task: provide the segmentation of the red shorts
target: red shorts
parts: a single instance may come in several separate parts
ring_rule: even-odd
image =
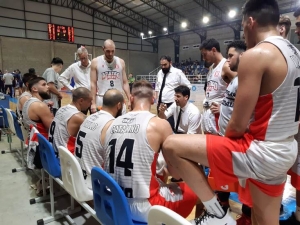
[[[247,205],[252,206],[252,201],[248,185],[249,180],[260,189],[264,193],[270,196],[276,197],[282,195],[284,188],[286,177],[286,172],[293,163],[294,151],[294,145],[293,141],[278,143],[258,141],[254,140],[250,134],[246,134],[241,139],[230,139],[225,137],[212,135],[206,135],[207,147],[207,154],[211,175],[215,180],[216,185],[223,186],[233,183],[238,182],[244,186],[238,189],[240,201]],[[287,159],[283,158],[284,153],[288,155]]]
[[[152,205],[160,205],[168,208],[185,218],[191,213],[197,202],[198,197],[196,195],[188,186],[187,184],[183,183],[172,183],[165,186],[160,186],[156,194],[148,199],[149,203]]]

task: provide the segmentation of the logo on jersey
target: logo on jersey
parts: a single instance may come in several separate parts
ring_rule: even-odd
[[[221,189],[226,191],[227,189],[228,191],[229,187],[228,185],[223,185],[225,186],[221,186]]]
[[[132,123],[136,121],[136,118],[124,118],[122,121],[122,123],[127,123],[128,124]]]
[[[207,92],[214,91],[218,91],[218,82],[211,80],[207,82],[207,86],[206,90]]]
[[[118,71],[104,71],[106,72],[102,72],[101,75],[102,80],[114,80],[121,79],[120,74]]]
[[[217,71],[214,73],[214,77],[219,77],[220,75],[220,71]]]

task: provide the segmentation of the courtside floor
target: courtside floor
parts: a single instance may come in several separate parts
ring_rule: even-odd
[[[37,220],[50,216],[50,203],[48,202],[31,205],[28,203],[30,198],[36,197],[35,190],[30,187],[30,185],[34,184],[38,181],[38,177],[31,171],[25,171],[14,173],[10,172],[14,168],[20,167],[20,163],[15,153],[0,154],[0,225],[35,225]],[[289,212],[286,216],[295,208],[295,190],[293,189],[288,180],[284,196],[284,202],[289,206],[284,209]],[[74,221],[79,225],[93,225],[98,223],[90,215],[83,210],[83,211],[73,215]],[[70,205],[70,198],[66,196],[55,199],[56,205],[55,203],[56,210],[63,209]],[[235,201],[230,201],[234,217],[241,213],[241,204]],[[0,150],[8,149],[7,137],[2,136],[0,143]],[[63,97],[62,106],[70,103],[71,99],[69,94],[63,93],[64,99]],[[12,145],[13,149],[20,148],[20,142],[14,135]],[[68,224],[68,222],[63,219],[62,220],[50,223],[48,225],[57,225]],[[11,102],[10,105],[11,109],[15,111],[15,104]],[[194,219],[194,210],[188,218],[189,219]],[[155,112],[155,107],[153,107],[152,112]],[[231,198],[236,199],[235,194]]]

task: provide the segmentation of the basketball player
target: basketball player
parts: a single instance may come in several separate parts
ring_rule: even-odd
[[[28,81],[32,79],[37,78],[37,76],[33,74],[27,73],[23,75],[23,79],[22,79],[24,86],[24,91],[18,99],[17,104],[17,105],[16,109],[18,118],[21,119],[22,117],[22,109],[25,102],[32,96],[29,90],[28,89]]]
[[[212,112],[210,108],[212,105],[212,103],[219,105],[224,97],[227,86],[236,75],[236,72],[231,71],[226,60],[222,55],[220,51],[220,46],[219,42],[214,39],[208,39],[201,44],[200,49],[204,61],[208,63],[213,63],[213,65],[211,66],[207,75],[207,82],[206,95],[203,106],[202,127],[203,132],[209,134],[218,134],[218,124],[219,112]]]
[[[300,52],[288,41],[279,36],[276,27],[279,20],[279,12],[278,3],[274,0],[263,1],[259,0],[248,0],[245,4],[243,10],[243,28],[248,49],[243,55],[238,68],[239,84],[235,100],[233,113],[225,131],[225,137],[213,135],[173,135],[168,137],[163,146],[163,152],[168,165],[171,164],[180,176],[194,191],[202,201],[208,212],[201,218],[195,219],[194,224],[225,225],[236,224],[227,211],[222,209],[213,192],[210,188],[204,176],[195,163],[200,163],[205,166],[209,166],[213,177],[219,177],[214,181],[220,186],[237,181],[251,193],[251,198],[243,193],[239,193],[245,204],[253,206],[252,217],[252,223],[264,225],[278,225],[280,203],[285,183],[287,170],[293,165],[297,154],[297,144],[293,137],[298,131],[299,110],[297,106],[297,96],[300,84],[300,73],[299,68]]]
[[[288,219],[284,221],[280,221],[280,225],[300,225],[300,171],[298,168],[298,166],[300,162],[300,133],[298,129],[298,133],[295,136],[295,138],[298,143],[298,153],[297,160],[288,173],[291,177],[291,182],[292,186],[296,189],[296,211],[292,213],[292,214]],[[294,16],[296,19],[296,24],[295,22],[296,27],[295,32],[297,35],[300,42],[300,8],[299,8],[294,12]]]
[[[42,135],[48,139],[48,131],[51,123],[53,119],[53,116],[47,104],[42,101],[46,100],[51,98],[50,97],[48,86],[44,78],[38,77],[28,81],[28,89],[31,93],[32,97],[25,102],[23,106],[23,122],[29,129],[30,125],[36,126],[36,128]]]
[[[291,25],[291,21],[289,17],[284,15],[283,15],[279,17],[281,18],[280,19],[279,22],[277,26],[277,29],[279,33],[279,35],[286,39],[287,39],[288,34],[290,30]]]
[[[234,105],[235,98],[238,86],[238,76],[236,76],[229,84],[226,90],[225,96],[222,102],[219,106],[220,115],[218,123],[219,127],[220,135],[224,136],[227,125],[231,117]],[[227,46],[227,57],[228,55],[227,61],[231,71],[237,72],[240,60],[243,54],[247,49],[246,45],[244,41],[236,40],[238,41],[234,41]],[[242,215],[237,221],[237,225],[251,225],[251,208],[244,204],[242,206]],[[222,206],[226,205],[229,206],[229,200],[230,192],[221,192],[217,192],[218,197],[221,202]],[[214,178],[218,180],[218,177]]]
[[[130,92],[126,71],[125,64],[124,60],[114,55],[115,53],[115,43],[109,39],[104,42],[103,50],[104,54],[92,60],[90,77],[91,81],[91,90],[93,98],[91,109],[91,112],[94,113],[96,112],[96,106],[102,106],[103,102],[103,95],[108,89],[113,88],[124,91],[129,100]],[[123,114],[126,113],[126,107],[123,107]],[[130,103],[128,100],[128,109],[130,109]]]
[[[103,106],[101,111],[95,113],[87,117],[80,127],[76,140],[75,149],[75,154],[80,164],[83,171],[84,176],[87,181],[88,187],[92,189],[91,178],[91,171],[94,166],[102,168],[104,161],[104,141],[106,130],[107,130],[108,122],[112,120],[122,114],[122,110],[123,106],[124,98],[121,92],[115,89],[110,89],[106,91],[103,97]]]
[[[152,86],[149,81],[142,81],[134,82],[130,99],[132,107],[132,111],[115,119],[108,128],[105,140],[106,146],[104,165],[104,170],[108,172],[119,184],[123,189],[128,201],[131,212],[132,219],[136,221],[147,222],[148,212],[152,205],[162,205],[171,209],[184,217],[189,215],[196,203],[197,199],[196,195],[189,189],[185,183],[171,183],[169,186],[162,181],[164,175],[165,165],[164,159],[159,161],[160,166],[157,166],[157,161],[162,143],[166,138],[173,133],[171,127],[167,121],[159,118],[154,114],[150,113],[151,106],[154,102],[154,98]],[[168,171],[172,173],[170,166]]]
[[[80,87],[72,90],[72,101],[69,105],[64,106],[58,110],[51,124],[48,135],[49,136],[48,140],[52,145],[58,158],[58,147],[63,146],[67,148],[74,155],[75,141],[76,137],[81,124],[82,124],[86,117],[82,112],[87,110],[91,106],[92,97],[90,91],[84,87]]]

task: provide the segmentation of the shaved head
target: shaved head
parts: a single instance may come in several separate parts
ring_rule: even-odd
[[[124,100],[124,98],[121,92],[116,89],[110,89],[106,91],[103,97],[103,106],[108,108],[112,108],[116,106],[119,103],[123,104]]]
[[[78,100],[82,98],[83,99],[87,99],[91,97],[91,93],[90,90],[86,89],[88,88],[82,87],[81,87],[74,89],[72,92],[72,100],[73,102],[77,102]]]
[[[138,99],[147,99],[152,100],[153,96],[153,88],[150,82],[149,82],[145,80],[139,80],[141,81],[134,82],[132,88],[132,96]]]
[[[115,45],[113,40],[109,39],[108,39],[104,41],[104,43],[103,47],[106,48],[111,47],[115,48]]]

